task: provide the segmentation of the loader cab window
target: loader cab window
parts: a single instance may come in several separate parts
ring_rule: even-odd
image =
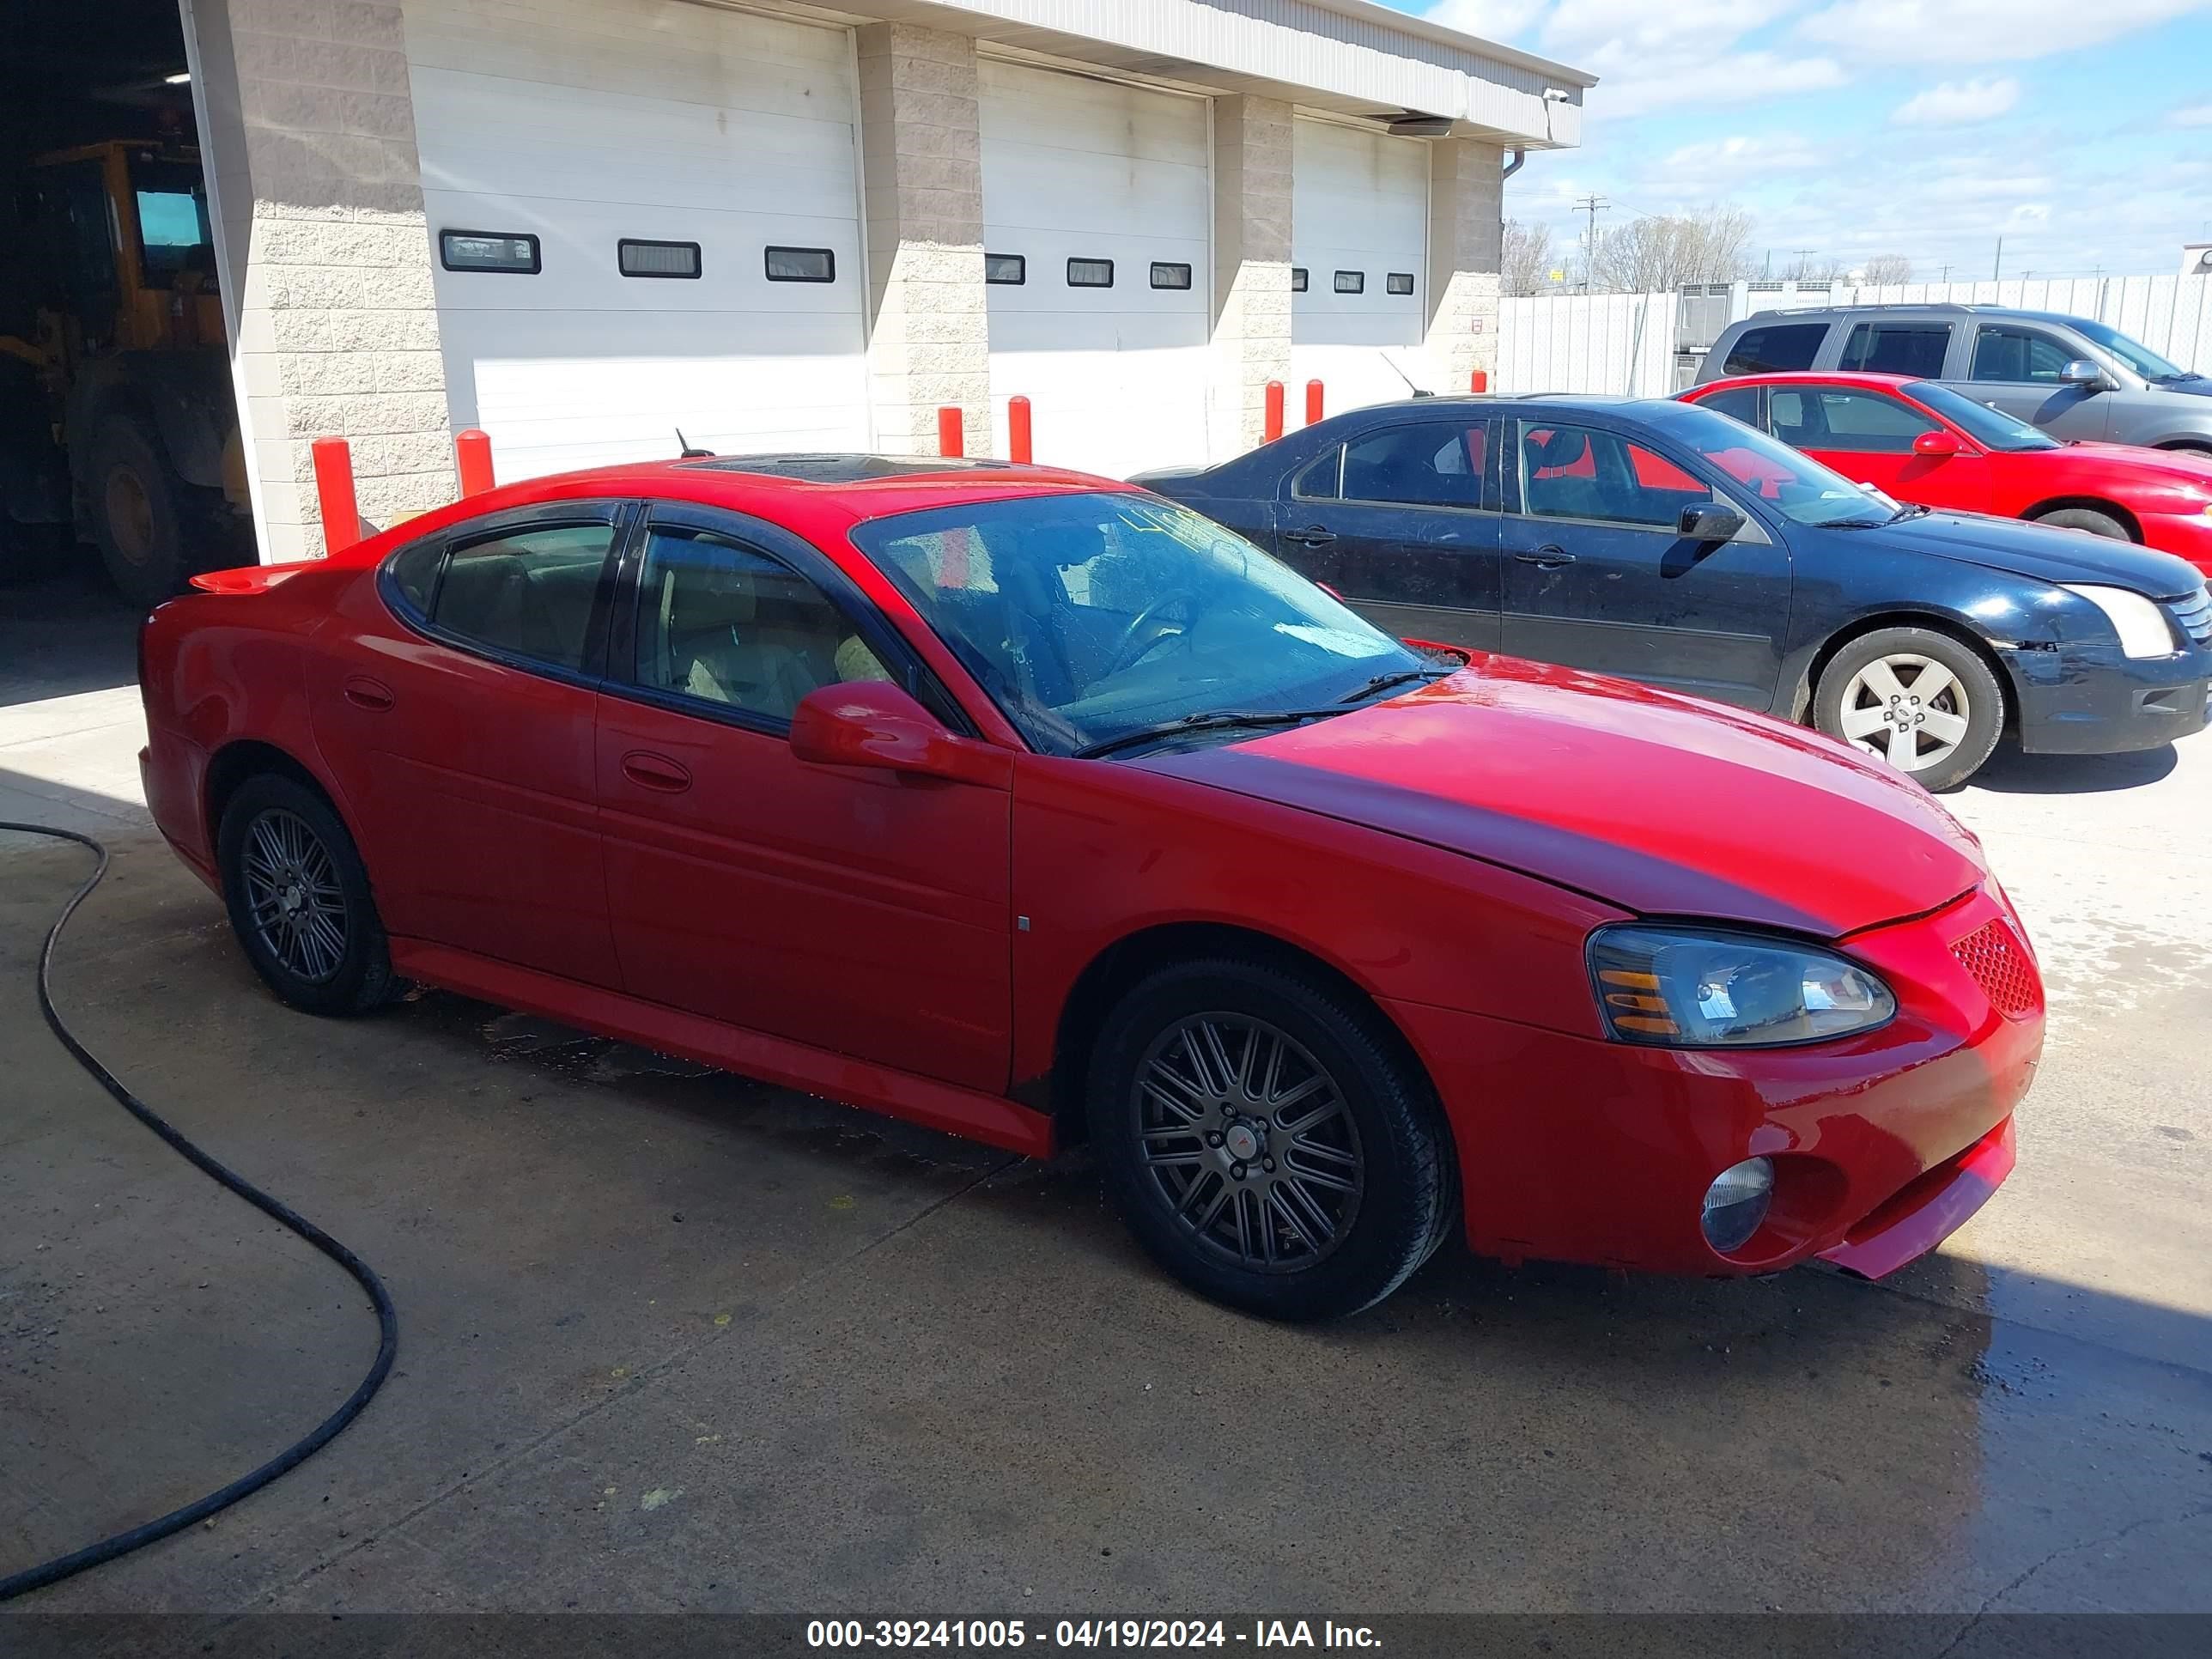
[[[88,331],[105,333],[117,298],[116,275],[106,197],[100,163],[86,160],[40,170],[33,210],[45,267],[44,277],[55,300],[83,313]]]
[[[180,273],[194,272],[206,286],[212,287],[214,270],[210,235],[204,189],[198,169],[190,165],[150,159],[132,162],[131,176],[139,226],[143,280],[149,287],[173,288]]]

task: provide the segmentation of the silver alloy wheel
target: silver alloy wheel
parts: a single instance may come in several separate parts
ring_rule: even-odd
[[[1972,712],[1965,686],[1948,666],[1925,654],[1900,653],[1876,659],[1856,672],[1844,688],[1840,714],[1842,735],[1866,751],[1908,774],[1924,771],[1949,761],[1966,738]]]
[[[1337,1249],[1355,1222],[1364,1187],[1364,1158],[1356,1127],[1335,1079],[1296,1041],[1267,1022],[1238,1013],[1209,1012],[1185,1018],[1154,1039],[1139,1068],[1135,1104],[1142,1163],[1176,1218],[1206,1251],[1248,1270],[1284,1273],[1310,1267]]]
[[[263,944],[290,972],[309,983],[319,984],[332,979],[344,963],[349,919],[343,888],[327,849],[306,820],[283,808],[270,808],[257,816],[248,829],[243,861],[246,896],[253,926]]]

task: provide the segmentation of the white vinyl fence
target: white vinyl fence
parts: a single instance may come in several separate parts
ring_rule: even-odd
[[[2099,319],[2136,338],[2184,368],[2212,374],[2212,276],[2140,276],[1870,286],[1741,283],[1681,294],[1569,295],[1505,299],[1501,303],[1499,362],[1494,390],[1506,395],[1556,390],[1654,396],[1676,390],[1676,348],[1706,345],[1727,323],[1759,313],[1829,305],[1972,303],[2054,312]]]
[[[1492,391],[1508,397],[1546,391],[1662,397],[1674,392],[1678,295],[1671,292],[1638,295],[1600,295],[1503,299],[1500,303],[1498,364]]]

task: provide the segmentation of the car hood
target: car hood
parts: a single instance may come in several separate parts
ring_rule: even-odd
[[[1832,532],[1856,544],[1937,556],[2054,583],[2087,583],[2120,586],[2153,598],[2173,598],[2192,593],[2203,578],[2193,567],[2177,556],[2079,531],[1966,514],[1936,512],[1871,528]]]
[[[1645,915],[1701,916],[1831,938],[1937,908],[1979,884],[1987,874],[1978,842],[1921,787],[1838,743],[1772,719],[1621,681],[1514,659],[1477,655],[1466,669],[1417,692],[1350,714],[1241,743],[1146,757],[1134,765],[1382,830],[1523,872]]]
[[[2155,450],[2131,445],[2087,441],[2073,442],[2054,451],[2021,452],[2021,457],[2045,465],[2094,465],[2100,471],[2114,465],[2124,466],[2130,481],[2212,489],[2212,456],[2191,452]]]

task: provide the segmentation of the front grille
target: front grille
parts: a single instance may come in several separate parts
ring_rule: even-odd
[[[1994,918],[1951,945],[1950,949],[1999,1012],[2011,1019],[2022,1019],[2037,1008],[2041,997],[2035,971],[2024,946],[2006,921]]]
[[[2193,594],[2177,600],[2169,601],[2175,618],[2187,637],[2201,646],[2212,645],[2212,590],[2201,584]]]

